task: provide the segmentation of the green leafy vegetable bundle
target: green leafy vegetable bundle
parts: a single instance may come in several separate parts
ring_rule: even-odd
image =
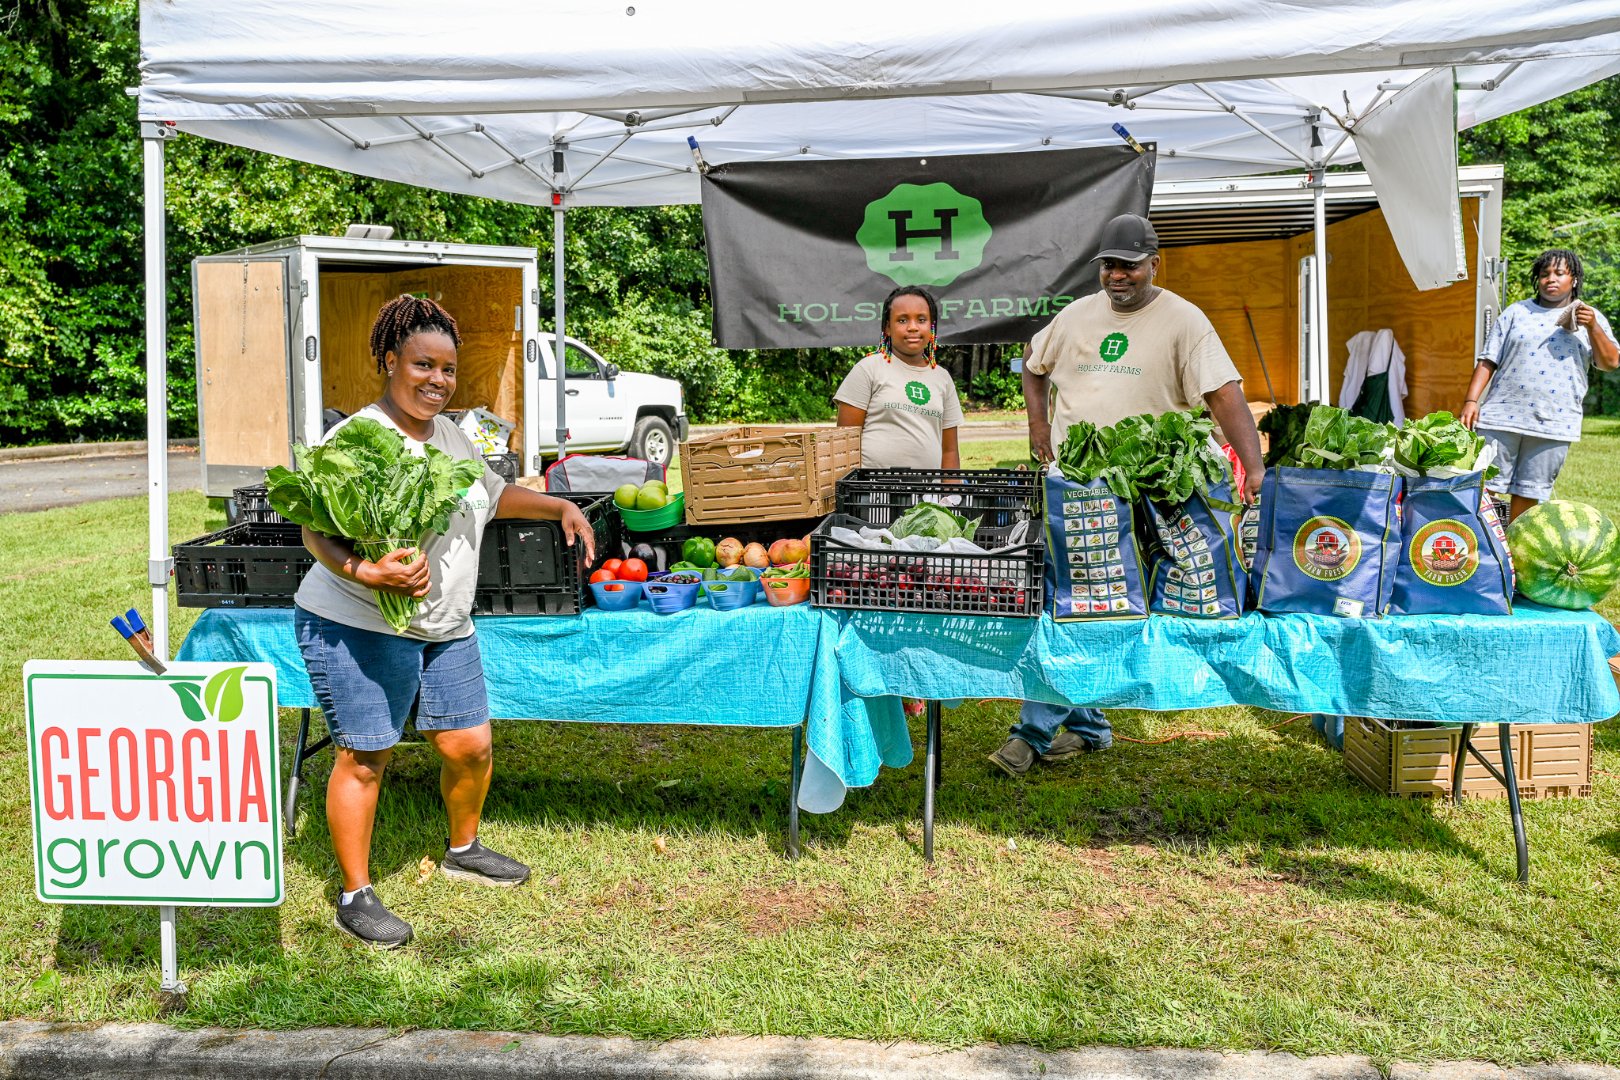
[[[1142,497],[1172,505],[1184,504],[1194,492],[1229,479],[1229,464],[1213,444],[1213,422],[1203,409],[1128,417],[1111,426],[1100,428],[1087,422],[1072,425],[1057,455],[1057,462],[1066,479],[1082,484],[1101,479],[1115,495],[1130,502]]]
[[[1268,437],[1268,444],[1263,463],[1268,468],[1287,463],[1293,459],[1304,436],[1305,430],[1314,406],[1308,403],[1276,405],[1257,422],[1257,429]]]
[[[444,533],[462,495],[484,472],[483,462],[456,459],[429,445],[424,456],[409,452],[401,435],[375,420],[360,418],[349,421],[320,447],[294,446],[296,471],[277,466],[267,472],[266,483],[270,505],[285,518],[320,533],[353,541],[357,553],[375,562],[396,548],[418,546],[428,533]],[[377,591],[379,609],[395,632],[404,632],[420,603],[416,598]]]
[[[972,540],[981,518],[968,519],[939,504],[927,501],[922,501],[903,514],[890,526],[890,533],[896,538],[923,536],[944,542],[957,538]]]
[[[1472,470],[1485,445],[1483,438],[1467,428],[1448,411],[1437,411],[1420,419],[1408,420],[1396,433],[1394,457],[1397,464],[1419,475],[1426,475],[1435,469],[1445,467],[1466,471]],[[1498,471],[1494,466],[1489,466],[1487,479]]]
[[[1394,440],[1394,427],[1351,415],[1348,411],[1324,404],[1312,406],[1307,421],[1298,439],[1276,463],[1284,466],[1318,469],[1348,469],[1379,464],[1384,461]],[[1267,465],[1272,464],[1272,456],[1267,454]]]

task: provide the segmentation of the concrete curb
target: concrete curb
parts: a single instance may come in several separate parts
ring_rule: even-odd
[[[850,1040],[735,1037],[655,1043],[621,1038],[559,1037],[488,1032],[315,1029],[293,1032],[222,1029],[181,1030],[157,1024],[74,1025],[11,1020],[0,1024],[0,1075],[21,1080],[165,1078],[251,1080],[338,1080],[385,1075],[395,1080],[510,1080],[515,1076],[559,1080],[1010,1080],[1037,1077],[1059,1080],[1377,1080],[1385,1075],[1365,1058],[1350,1056],[1302,1058],[1287,1054],[1097,1048],[1049,1053],[1021,1047],[977,1047],[954,1052],[910,1043],[882,1044]],[[1585,1065],[1546,1065],[1507,1069],[1483,1063],[1463,1062],[1421,1067],[1397,1064],[1387,1074],[1398,1080],[1620,1080],[1620,1070]]]
[[[148,444],[146,440],[135,441],[59,444],[5,448],[0,448],[0,464],[9,462],[145,454]],[[198,446],[198,439],[170,440],[168,444],[170,452],[194,449]]]

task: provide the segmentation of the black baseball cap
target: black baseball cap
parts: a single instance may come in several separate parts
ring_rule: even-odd
[[[1105,225],[1101,236],[1099,249],[1091,261],[1111,258],[1129,262],[1138,262],[1158,252],[1159,242],[1156,231],[1147,218],[1133,214],[1127,213],[1116,216]]]

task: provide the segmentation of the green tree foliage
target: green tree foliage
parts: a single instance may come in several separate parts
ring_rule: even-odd
[[[1502,248],[1510,267],[1503,302],[1512,302],[1535,294],[1528,273],[1539,252],[1551,247],[1571,248],[1581,255],[1586,271],[1581,296],[1613,320],[1620,318],[1620,77],[1613,77],[1550,102],[1484,124],[1461,135],[1460,158],[1465,163],[1499,163],[1504,165],[1507,197],[1503,210]],[[1594,377],[1588,410],[1620,415],[1620,375]]]

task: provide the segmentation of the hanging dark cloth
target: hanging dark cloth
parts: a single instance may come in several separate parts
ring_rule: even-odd
[[[1382,423],[1390,423],[1395,419],[1390,405],[1389,382],[1389,372],[1387,371],[1367,376],[1364,380],[1355,402],[1350,411],[1353,415]]]

